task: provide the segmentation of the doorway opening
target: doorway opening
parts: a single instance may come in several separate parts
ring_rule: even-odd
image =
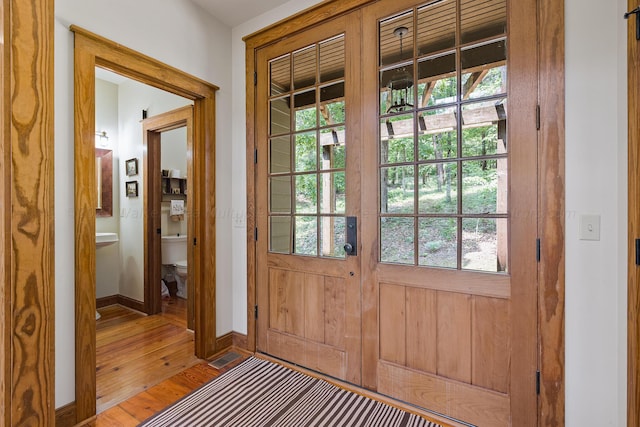
[[[193,190],[189,196],[194,219],[192,227],[190,278],[193,285],[194,305],[195,355],[200,358],[210,357],[217,352],[216,345],[215,279],[215,215],[207,214],[215,211],[215,98],[216,86],[80,28],[72,26],[75,37],[74,91],[75,95],[74,117],[75,127],[75,340],[76,423],[82,422],[96,414],[96,326],[95,322],[96,300],[96,235],[95,224],[97,200],[95,166],[95,67],[99,67],[193,101],[193,139],[192,160]]]
[[[161,312],[163,294],[170,297],[175,296],[187,300],[187,322],[189,330],[195,328],[194,310],[194,289],[189,267],[192,263],[194,246],[188,243],[193,241],[193,219],[190,213],[189,196],[193,191],[193,168],[191,160],[193,149],[193,107],[187,106],[151,117],[142,121],[145,152],[145,187],[148,193],[145,205],[146,227],[145,270],[148,278],[145,282],[145,307],[147,314],[155,314]]]

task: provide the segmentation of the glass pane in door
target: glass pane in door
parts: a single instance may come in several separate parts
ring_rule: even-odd
[[[378,148],[380,261],[384,262],[494,272],[507,272],[508,207],[507,67],[506,0],[436,0],[379,21],[379,144]]]
[[[270,63],[270,141],[269,196],[270,216],[269,247],[271,252],[320,257],[344,258],[346,199],[346,119],[347,109],[345,103],[345,48],[344,35],[340,34],[274,59]]]

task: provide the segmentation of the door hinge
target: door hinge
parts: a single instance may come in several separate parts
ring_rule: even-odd
[[[255,305],[254,308],[254,313],[255,319],[258,319],[258,305]]]
[[[541,381],[541,377],[539,369],[537,372],[536,370],[536,394],[539,395],[540,395]]]
[[[541,242],[539,238],[537,238],[536,241],[536,261],[539,262],[540,262],[541,258]]]
[[[254,72],[254,86],[257,86],[257,72]]]
[[[258,228],[256,227],[254,231],[254,235],[255,241],[258,241]]]
[[[256,148],[254,151],[254,164],[257,164],[258,162],[258,151]]]
[[[636,239],[635,242],[635,261],[637,266],[640,266],[640,239]]]
[[[538,104],[536,107],[536,129],[539,130],[540,130],[541,124],[541,114],[540,107]]]

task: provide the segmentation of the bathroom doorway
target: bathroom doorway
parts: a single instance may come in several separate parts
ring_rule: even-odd
[[[193,243],[190,270],[194,291],[194,307],[195,355],[200,358],[208,358],[220,350],[220,343],[216,339],[215,216],[208,213],[215,212],[215,95],[218,87],[76,26],[71,26],[74,36],[74,126],[75,130],[74,169],[75,195],[74,199],[75,269],[75,393],[76,422],[80,423],[96,414],[96,246],[95,213],[97,201],[95,167],[95,66],[99,67],[193,101],[193,138],[192,153],[194,189],[190,196],[193,219]],[[134,198],[137,193],[132,183],[131,193]]]
[[[187,300],[187,323],[189,330],[194,328],[194,296],[193,282],[188,266],[192,265],[194,234],[192,217],[188,197],[192,193],[193,173],[192,157],[193,141],[193,106],[188,106],[147,118],[142,121],[144,150],[146,154],[144,158],[145,206],[145,279],[144,283],[145,309],[146,314],[155,314],[161,312],[163,295],[171,297],[176,296]],[[178,246],[177,240],[181,241],[186,234],[186,277],[182,271],[180,260],[163,261],[162,242],[171,237],[171,245]]]

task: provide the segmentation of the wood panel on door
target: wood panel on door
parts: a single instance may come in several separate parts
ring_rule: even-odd
[[[346,217],[358,217],[360,207],[359,192],[359,109],[357,102],[359,87],[357,56],[360,50],[359,18],[349,15],[257,51],[256,120],[257,152],[257,312],[257,350],[359,385],[361,349],[359,257],[345,254]]]

